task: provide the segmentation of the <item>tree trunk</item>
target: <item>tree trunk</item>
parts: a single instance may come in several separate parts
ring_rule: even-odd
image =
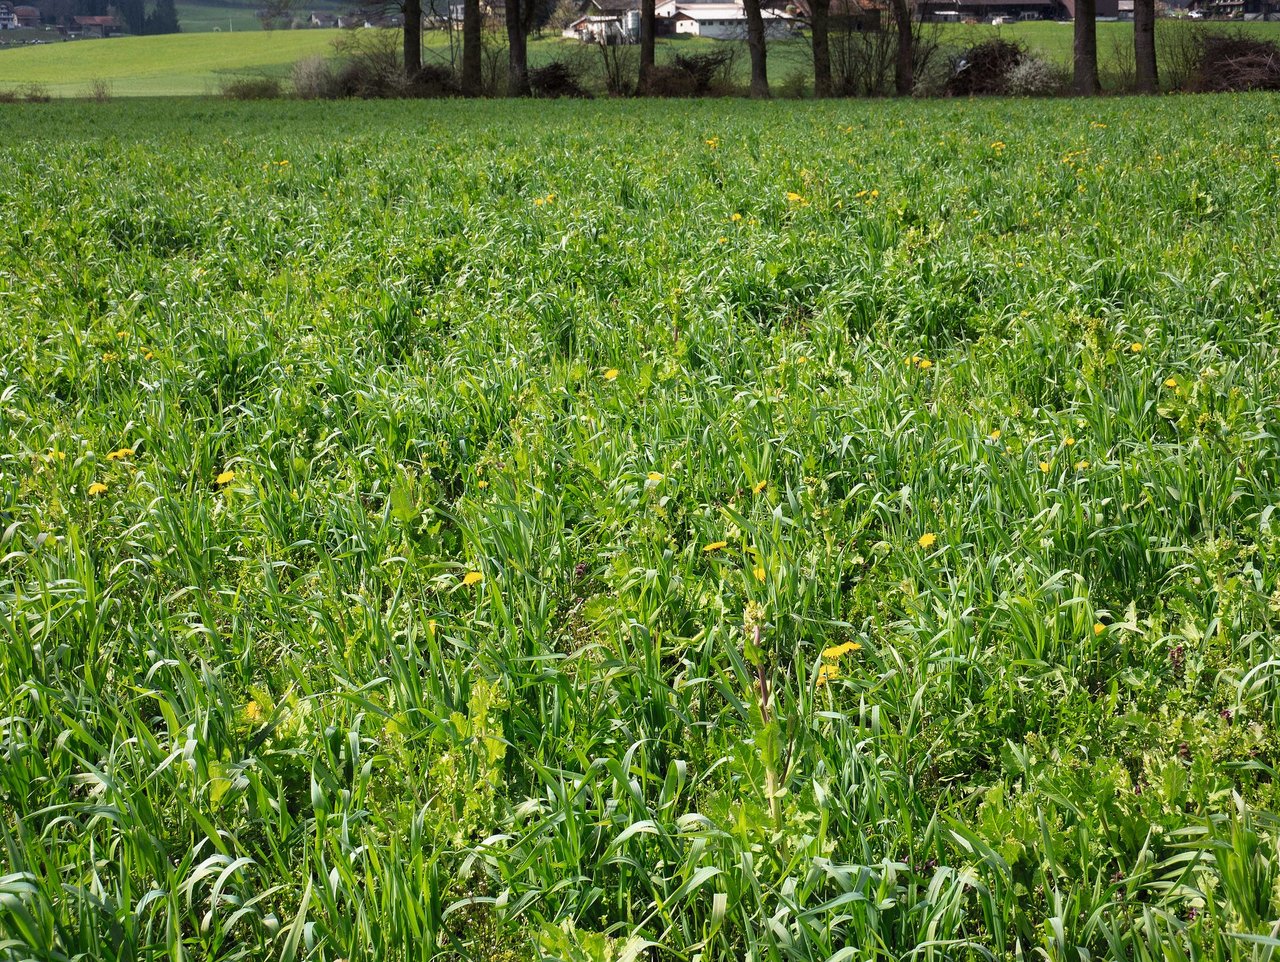
[[[750,97],[762,99],[771,97],[767,76],[765,30],[761,9],[760,0],[744,0],[744,8],[747,24],[747,42],[750,54],[751,68]]]
[[[482,22],[479,0],[464,0],[461,78],[462,91],[468,96],[479,96],[482,92]]]
[[[1076,93],[1085,96],[1093,96],[1099,92],[1097,57],[1096,14],[1096,0],[1075,0],[1074,23],[1074,85]]]
[[[527,0],[506,0],[506,20],[508,39],[508,96],[517,97],[528,96],[531,92],[528,74],[527,47],[527,35],[522,14],[522,3]]]
[[[893,0],[893,13],[897,35],[897,46],[895,66],[895,91],[898,96],[909,96],[914,88],[914,35],[910,0]]]
[[[413,78],[417,76],[421,69],[422,9],[421,0],[405,0],[404,11],[403,57],[406,76]]]
[[[1155,40],[1155,0],[1134,0],[1134,43],[1136,74],[1136,85],[1139,92],[1151,94],[1158,92],[1158,79]]]
[[[643,94],[648,92],[652,75],[656,62],[656,27],[655,0],[641,0],[639,91]]]
[[[814,74],[814,94],[816,98],[826,98],[832,96],[833,90],[830,55],[829,32],[829,20],[830,0],[811,0],[811,32]]]

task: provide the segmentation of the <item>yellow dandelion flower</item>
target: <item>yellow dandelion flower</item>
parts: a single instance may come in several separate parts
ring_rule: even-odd
[[[484,575],[478,571],[469,571],[463,578],[461,583],[465,587],[469,587],[478,584],[484,580]]]
[[[716,541],[705,545],[702,549],[704,553],[710,553],[715,552],[727,547],[727,541]]]
[[[1075,438],[1070,436],[1064,439],[1064,444],[1067,446],[1073,446],[1076,442]]]
[[[926,549],[931,547],[936,543],[937,539],[935,534],[926,532],[918,540],[919,546]]]
[[[826,648],[821,652],[824,659],[834,660],[862,649],[859,643],[850,641],[840,645]]]
[[[722,236],[717,239],[717,243],[719,244],[723,244],[727,242],[727,238]]]
[[[215,480],[218,485],[225,485],[233,481],[236,476],[235,472],[231,470],[227,470],[220,473]]]
[[[994,429],[989,435],[990,439],[994,441],[998,441],[1002,435],[1001,429]]]
[[[1095,636],[1101,635],[1105,630],[1105,625],[1100,622],[1095,622],[1093,626],[1093,632]]]
[[[1076,470],[1081,471],[1088,469],[1090,466],[1090,462],[1087,460],[1080,460],[1075,465]]]
[[[741,213],[736,212],[731,215],[730,220],[735,223],[741,222],[743,218]]]
[[[808,363],[808,356],[802,355],[797,358],[796,363],[802,365]]]
[[[1130,346],[1130,351],[1134,353],[1139,353],[1143,351],[1144,345],[1140,342],[1133,342]]]
[[[755,494],[759,494],[763,492],[768,485],[767,479],[757,482],[753,487],[753,491]]]
[[[753,568],[753,574],[756,580],[763,583],[766,578],[766,570],[762,567]]]
[[[147,361],[151,361],[155,359],[156,355],[152,351],[148,350],[143,353],[143,358]]]
[[[131,457],[135,454],[134,449],[125,447],[108,453],[106,457],[110,461],[116,461]]]
[[[829,681],[839,676],[839,669],[837,665],[823,663],[819,668],[815,680],[815,685],[819,687],[823,686]]]
[[[1175,388],[1179,385],[1177,381],[1174,377],[1170,377],[1164,381],[1164,386],[1167,388]]]
[[[89,496],[97,496],[106,493],[109,487],[104,483],[100,482],[96,482],[90,485],[87,492]]]
[[[609,381],[616,380],[620,373],[618,369],[614,368],[610,368],[604,372],[603,376],[604,380]]]
[[[544,198],[540,197],[534,199],[534,204],[539,207],[544,206],[545,202]]]
[[[920,359],[918,366],[920,370],[929,370],[933,366],[933,362],[927,359]]]
[[[117,353],[110,351],[102,353],[102,361],[105,363],[111,363],[119,359],[119,355]]]
[[[489,481],[481,479],[477,483],[477,487],[480,489],[486,489],[489,485]]]
[[[1046,473],[1050,470],[1050,466],[1049,462],[1045,461],[1039,461],[1039,468],[1042,473]]]
[[[660,472],[652,471],[647,474],[648,481],[655,483],[661,482],[664,478],[664,475]]]

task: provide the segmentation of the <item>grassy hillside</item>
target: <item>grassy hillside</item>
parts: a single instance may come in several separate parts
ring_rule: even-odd
[[[93,80],[107,80],[117,96],[180,96],[208,94],[217,90],[220,80],[232,75],[259,74],[284,77],[295,62],[311,55],[329,55],[340,32],[332,30],[200,33],[57,44],[0,51],[0,89],[38,83],[57,96],[83,96]],[[942,28],[947,44],[969,44],[997,34],[1018,39],[1065,65],[1071,58],[1071,24],[1030,23],[1006,27],[964,26]],[[808,46],[803,40],[770,45],[771,76],[775,83],[808,70]],[[595,49],[573,42],[550,38],[533,42],[530,56],[534,63],[568,55],[596,62]],[[1099,25],[1099,51],[1104,65],[1117,41],[1126,46],[1133,33],[1130,24],[1104,23]],[[687,39],[661,43],[660,57],[678,50],[718,47],[718,42]],[[447,56],[447,39],[437,32],[426,35],[427,55]],[[1248,25],[1250,30],[1280,38],[1280,23]],[[738,66],[745,76],[747,61],[744,48]],[[207,7],[211,17],[226,8]]]
[[[1280,942],[1280,101],[1274,95],[1046,101],[233,103],[209,100],[4,105],[0,128],[8,185],[0,200],[0,960],[375,962],[1269,962]]]
[[[286,31],[280,32],[183,34],[154,37],[134,37],[70,42],[0,52],[0,88],[33,83],[44,85],[57,96],[81,96],[93,80],[107,80],[118,96],[200,95],[215,92],[219,78],[243,72],[264,72],[284,75],[292,63],[307,56],[332,52],[333,31]]]

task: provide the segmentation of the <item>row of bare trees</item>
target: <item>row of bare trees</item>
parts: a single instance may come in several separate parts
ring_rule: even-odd
[[[508,58],[507,89],[508,96],[527,96],[530,92],[528,41],[545,0],[506,0],[505,13]],[[910,96],[915,86],[915,73],[919,58],[919,26],[913,0],[888,0],[896,48],[893,69],[893,89],[898,96]],[[1074,89],[1080,95],[1096,95],[1099,91],[1096,15],[1096,0],[1075,0],[1074,37]],[[832,72],[831,39],[833,0],[810,0],[809,26],[812,46],[814,93],[819,98],[838,95]],[[1137,90],[1154,94],[1158,88],[1155,40],[1155,0],[1134,0],[1134,47]],[[482,16],[480,0],[462,0],[462,34],[460,84],[464,94],[477,96],[482,93]],[[750,96],[763,99],[769,97],[766,27],[761,0],[743,0],[750,65]],[[639,93],[649,92],[656,69],[656,29],[655,0],[640,0]],[[403,54],[406,72],[413,77],[422,70],[421,28],[423,0],[402,0],[405,17]],[[860,10],[856,0],[836,0],[836,18],[847,22],[850,10]]]

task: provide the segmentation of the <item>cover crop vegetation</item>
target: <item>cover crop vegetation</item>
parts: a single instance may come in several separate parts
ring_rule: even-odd
[[[1280,400],[1280,101],[1233,95],[1142,101],[919,103],[466,104],[22,105],[0,114],[6,170],[0,345],[0,956],[9,958],[763,960],[1272,958],[1280,909],[1277,823]]]

